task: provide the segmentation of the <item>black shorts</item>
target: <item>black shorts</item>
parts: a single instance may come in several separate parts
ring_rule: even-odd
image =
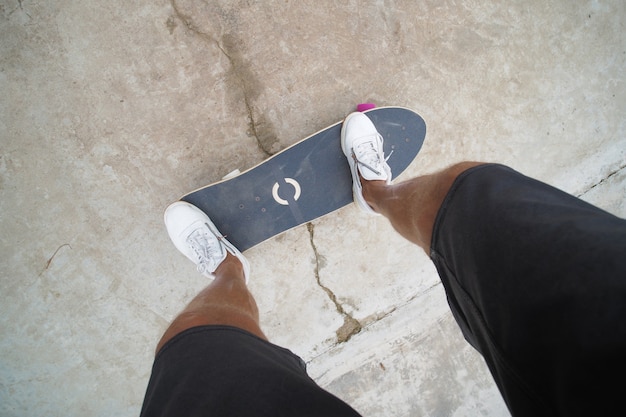
[[[542,416],[573,415],[614,415],[617,410],[624,410],[622,395],[626,392],[623,376],[626,372],[626,221],[609,214],[570,195],[500,165],[482,165],[464,172],[456,180],[439,211],[433,234],[431,254],[445,288],[450,307],[467,340],[483,355],[509,408],[514,415]]]
[[[267,342],[246,331],[228,326],[200,326],[182,332],[166,343],[156,356],[141,415],[146,416],[272,416],[360,416],[351,407],[321,388],[307,375],[305,363],[297,356],[288,350]]]

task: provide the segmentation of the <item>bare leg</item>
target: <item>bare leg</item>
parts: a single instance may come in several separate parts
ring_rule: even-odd
[[[388,185],[383,181],[362,181],[363,195],[368,204],[377,212],[388,218],[395,230],[407,239],[423,248],[429,255],[432,234],[436,215],[444,199],[457,176],[468,169],[481,164],[476,162],[462,162],[435,174],[423,176],[411,179],[396,185]]]
[[[158,352],[164,344],[177,334],[189,328],[204,325],[227,325],[246,330],[257,336],[267,340],[259,325],[259,315],[256,303],[246,284],[243,269],[239,260],[229,253],[226,258],[215,271],[215,278],[213,282],[198,294],[180,314],[176,317],[159,342],[156,351]]]

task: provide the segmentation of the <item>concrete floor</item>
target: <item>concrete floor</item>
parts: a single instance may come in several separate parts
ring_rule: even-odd
[[[501,162],[626,217],[626,136],[625,33],[626,3],[621,0],[593,1],[544,0],[486,1],[289,1],[111,0],[103,2],[0,0],[0,295],[0,416],[138,416],[151,367],[155,344],[171,319],[207,282],[170,242],[162,223],[163,208],[184,193],[218,179],[235,168],[244,169],[346,115],[361,101],[407,106],[421,113],[429,127],[424,148],[404,178],[433,171],[465,159]],[[304,357],[315,380],[368,416],[502,416],[509,415],[481,358],[463,339],[450,314],[435,269],[423,253],[394,234],[385,220],[364,217],[352,206],[283,235],[245,253],[253,266],[251,288],[258,298],[263,328],[272,340]]]

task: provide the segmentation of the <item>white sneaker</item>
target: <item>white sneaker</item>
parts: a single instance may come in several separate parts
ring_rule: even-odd
[[[250,267],[248,261],[218,230],[206,214],[193,205],[181,200],[170,205],[164,213],[164,219],[169,236],[177,249],[197,265],[198,271],[209,278],[214,278],[213,274],[217,268],[226,257],[228,252],[237,257],[243,266],[246,283],[249,279]]]
[[[361,181],[359,173],[364,180],[382,180],[390,184],[392,176],[391,170],[385,159],[383,149],[383,138],[377,131],[373,123],[364,113],[354,112],[347,116],[343,123],[341,134],[341,143],[343,152],[349,162],[353,180],[353,193],[355,201],[362,210],[368,213],[377,214],[363,198]]]

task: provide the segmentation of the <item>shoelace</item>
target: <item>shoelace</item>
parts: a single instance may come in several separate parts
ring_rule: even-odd
[[[197,268],[200,273],[211,272],[216,261],[216,259],[220,259],[223,254],[223,250],[222,246],[219,242],[219,237],[217,241],[210,239],[207,230],[198,228],[192,232],[187,239],[187,243],[198,257],[198,261]]]
[[[355,149],[352,147],[352,157],[356,164],[359,164],[364,167],[368,169],[377,175],[381,175],[381,171],[374,167],[380,167],[381,163],[382,155],[376,149],[372,141],[368,141],[357,145],[357,149],[362,156],[363,160],[359,160],[356,155]],[[376,137],[380,139],[382,146],[383,138],[379,133]],[[393,151],[384,159],[385,163],[390,157]]]

